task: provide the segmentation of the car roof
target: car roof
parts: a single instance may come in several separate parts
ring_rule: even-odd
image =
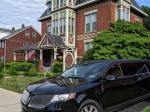
[[[148,60],[141,60],[143,59],[135,60],[125,60],[121,59],[119,60],[95,60],[87,61],[83,61],[83,62],[79,64],[83,65],[81,64],[89,64],[100,63],[109,64],[113,64],[126,63],[131,63],[142,62],[146,62],[147,61],[148,63]]]

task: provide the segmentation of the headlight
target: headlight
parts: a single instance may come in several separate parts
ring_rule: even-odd
[[[26,90],[25,89],[22,95],[22,98],[21,99],[22,103],[26,105],[28,102],[30,93],[29,95],[29,92]]]
[[[51,103],[61,101],[67,101],[69,99],[73,99],[75,96],[75,94],[71,93],[72,94],[68,94],[54,95],[36,95],[32,97],[30,101],[29,106],[30,107],[42,108],[47,106]]]

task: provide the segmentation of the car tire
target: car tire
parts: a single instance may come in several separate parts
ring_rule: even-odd
[[[81,105],[78,111],[79,112],[103,112],[102,107],[97,101],[89,99],[90,100],[85,100]]]

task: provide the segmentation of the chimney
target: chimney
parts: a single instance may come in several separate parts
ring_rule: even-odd
[[[22,23],[22,29],[26,28],[25,27],[24,23],[23,25]]]
[[[12,27],[12,31],[15,31],[15,27]]]

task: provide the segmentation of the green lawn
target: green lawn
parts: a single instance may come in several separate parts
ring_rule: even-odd
[[[147,107],[144,112],[150,112],[150,107]]]
[[[43,79],[43,77],[40,77],[36,76],[34,77],[18,77],[4,78],[0,79],[0,88],[2,88],[13,91],[20,93],[22,93],[26,86],[31,83],[41,79]]]

